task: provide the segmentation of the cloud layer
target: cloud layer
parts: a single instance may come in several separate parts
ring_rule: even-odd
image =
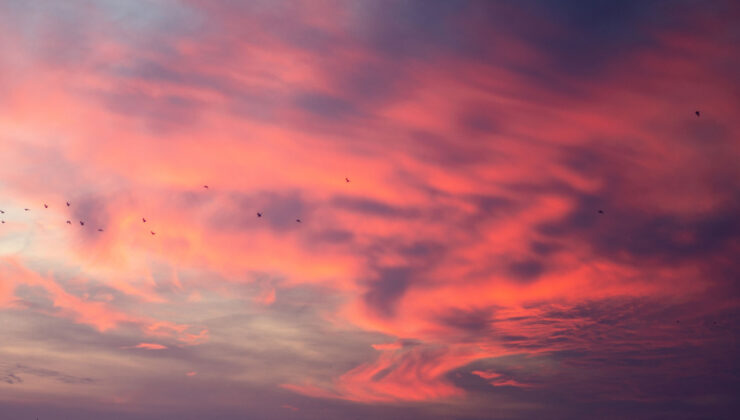
[[[253,418],[507,418],[658,418],[731,417],[740,380],[737,361],[740,231],[740,122],[738,7],[731,2],[607,2],[347,1],[235,2],[131,1],[0,3],[0,218],[0,389],[0,408],[14,415],[147,419],[249,416]]]

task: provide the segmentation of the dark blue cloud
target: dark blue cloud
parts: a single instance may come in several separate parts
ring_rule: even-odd
[[[315,204],[307,201],[303,198],[299,191],[289,192],[270,192],[264,191],[252,194],[230,193],[223,198],[225,205],[209,215],[209,224],[213,227],[226,230],[247,230],[260,229],[266,227],[276,231],[287,231],[297,229],[301,226],[296,222],[297,218],[309,220],[314,211]],[[257,218],[257,212],[262,213],[263,217]]]
[[[356,235],[351,231],[339,229],[328,229],[323,231],[312,233],[310,237],[310,241],[314,242],[336,244],[347,244],[352,242]]]
[[[493,316],[493,308],[487,308],[483,309],[465,310],[459,309],[455,309],[448,311],[437,318],[443,325],[457,329],[465,332],[478,334],[485,333],[489,330]]]
[[[377,278],[368,281],[367,285],[368,289],[364,295],[364,299],[367,305],[373,309],[379,315],[386,316],[390,316],[394,315],[396,305],[413,281],[414,271],[407,267],[390,267],[388,268],[382,268],[377,271]]]
[[[540,261],[532,259],[513,262],[508,265],[508,274],[514,278],[526,282],[535,280],[545,271],[545,267]]]
[[[295,96],[295,102],[296,106],[313,115],[329,119],[340,119],[348,117],[356,113],[354,104],[350,102],[338,97],[326,94],[315,92],[307,92]]]
[[[95,383],[94,379],[86,377],[79,377],[63,373],[55,370],[36,367],[32,367],[21,364],[16,364],[5,368],[6,372],[4,373],[0,373],[0,378],[5,377],[16,380],[16,382],[22,382],[21,378],[18,375],[24,374],[38,377],[49,378],[67,384],[86,384]]]
[[[563,247],[556,243],[549,242],[533,241],[530,246],[532,251],[541,256],[546,256],[559,251],[563,249]]]
[[[359,213],[363,213],[374,216],[379,216],[393,218],[411,218],[419,216],[420,212],[415,209],[411,209],[401,208],[372,199],[340,195],[335,197],[331,201],[331,205],[337,208]]]
[[[139,119],[152,131],[159,132],[177,129],[187,129],[197,122],[199,116],[206,105],[200,101],[176,95],[154,96],[139,92],[99,92],[94,95],[112,112]]]

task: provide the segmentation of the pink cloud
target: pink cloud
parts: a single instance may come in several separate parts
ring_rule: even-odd
[[[154,350],[158,350],[167,349],[167,346],[161,345],[162,344],[150,343],[140,343],[132,347],[127,347],[130,348],[139,349]]]
[[[737,254],[738,161],[735,81],[736,47],[717,32],[716,15],[698,13],[691,33],[660,26],[636,29],[635,39],[651,39],[645,45],[610,48],[611,37],[581,64],[559,58],[556,40],[582,34],[542,12],[501,6],[493,13],[477,13],[478,4],[455,12],[424,11],[434,31],[413,19],[396,28],[404,13],[373,20],[373,10],[300,1],[293,7],[233,9],[218,3],[185,1],[168,6],[197,17],[197,24],[153,25],[143,18],[132,37],[126,19],[111,19],[103,7],[90,9],[77,30],[32,31],[58,21],[42,14],[34,25],[9,22],[0,31],[5,79],[0,81],[1,191],[8,222],[0,233],[0,309],[44,315],[83,326],[108,339],[121,333],[145,351],[210,344],[224,352],[267,358],[290,351],[298,367],[269,360],[270,374],[254,374],[253,382],[318,398],[344,399],[367,404],[463,400],[472,393],[449,375],[469,370],[492,386],[531,387],[540,383],[485,364],[505,358],[655,350],[698,344],[700,334],[688,338],[675,330],[675,307],[688,311],[686,317],[711,321],[736,309],[733,256]],[[225,358],[223,371],[248,372],[243,360]],[[359,344],[346,342],[339,332],[378,335]],[[513,26],[481,24],[481,16],[505,16]],[[332,338],[343,342],[330,351],[316,348]],[[181,15],[169,13],[147,13],[150,20]],[[516,34],[518,22],[528,22],[527,35]],[[365,26],[371,23],[389,31],[378,35]],[[457,30],[442,38],[448,24]]]

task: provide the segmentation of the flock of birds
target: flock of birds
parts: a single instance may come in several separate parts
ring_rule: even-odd
[[[79,222],[80,226],[85,226],[85,222],[84,220],[80,220]],[[46,203],[43,204],[44,209],[48,209],[49,205]],[[66,224],[71,225],[73,221],[69,220],[66,220]],[[71,203],[67,200],[66,205],[67,207],[71,207]],[[104,228],[98,228],[97,231],[100,232],[104,232]],[[0,210],[0,215],[4,215],[5,211],[4,210]],[[1,224],[5,224],[6,223],[4,219],[4,217],[0,222]],[[23,210],[27,212],[31,210],[30,208],[24,208]],[[151,235],[156,235],[155,231],[150,231]],[[146,218],[142,218],[143,223],[147,222]],[[203,187],[207,188],[209,187],[205,186]]]
[[[697,118],[701,116],[701,112],[696,109],[695,114]],[[263,212],[257,212],[256,215],[259,219],[263,216]],[[598,214],[605,214],[604,210],[601,209],[597,210]],[[302,223],[302,220],[299,218],[295,218],[296,223]],[[345,177],[345,182],[348,184],[351,180],[347,177]],[[82,220],[79,221],[80,226],[84,226],[85,222]],[[150,234],[154,236],[157,233],[151,229]],[[4,215],[6,211],[0,210],[0,216]],[[142,217],[142,223],[146,223],[147,219],[144,217]],[[98,228],[97,231],[100,232],[104,232],[104,228]],[[209,189],[209,185],[203,185],[203,189]],[[66,220],[66,224],[72,224],[72,220]],[[48,209],[48,204],[44,203],[43,205],[45,209]],[[65,206],[70,207],[71,203],[67,201]],[[0,223],[5,224],[4,217],[0,222]],[[30,211],[30,208],[24,208],[24,211]]]
[[[4,217],[5,211],[0,209],[0,216],[2,216],[1,224],[6,224]],[[256,217],[260,218],[264,217],[262,212],[256,212]],[[80,226],[85,226],[85,220],[79,220]],[[43,208],[48,210],[49,206],[47,203],[43,203]],[[302,223],[302,220],[299,218],[295,218],[296,223]],[[156,231],[150,230],[150,233],[152,236],[156,235]],[[147,223],[146,217],[142,217],[142,223]],[[67,200],[66,205],[67,207],[71,207],[71,203]],[[351,182],[349,178],[345,177],[345,182],[347,183]],[[97,231],[100,232],[104,232],[104,228],[98,228]],[[72,221],[70,220],[66,220],[66,224],[71,225]],[[209,189],[209,185],[203,185],[203,189]],[[30,208],[23,208],[27,212],[31,210]]]
[[[696,109],[695,114],[697,118],[701,117],[701,112]],[[260,218],[264,216],[262,212],[256,212],[256,217]],[[598,208],[597,213],[600,214],[605,214],[604,210]],[[81,220],[79,222],[80,226],[85,226],[85,221]],[[296,223],[302,223],[302,220],[299,218],[295,218]],[[48,204],[44,202],[43,206],[46,210],[49,208]],[[150,234],[153,236],[156,235],[156,231],[150,230]],[[142,217],[142,223],[147,223],[146,217]],[[72,225],[72,220],[66,220],[66,224]],[[349,184],[350,179],[347,177],[345,177],[345,182]],[[0,210],[0,216],[5,214],[5,210]],[[104,232],[104,228],[98,228],[97,231],[100,232]],[[203,189],[209,189],[209,185],[203,185]],[[71,203],[67,201],[65,206],[70,207]],[[5,225],[4,217],[0,222]],[[24,211],[30,211],[30,208],[24,208]],[[680,320],[676,320],[676,324],[680,324]],[[717,325],[717,321],[714,321],[713,325]]]

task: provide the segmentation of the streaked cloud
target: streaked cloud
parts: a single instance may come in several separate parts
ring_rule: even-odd
[[[740,192],[738,100],[739,35],[733,24],[738,11],[733,2],[633,2],[333,1],[136,1],[5,3],[0,4],[0,210],[0,350],[0,408],[17,417],[57,412],[57,416],[136,419],[252,416],[256,418],[590,418],[607,412],[616,417],[722,418],[736,409],[736,358]]]

